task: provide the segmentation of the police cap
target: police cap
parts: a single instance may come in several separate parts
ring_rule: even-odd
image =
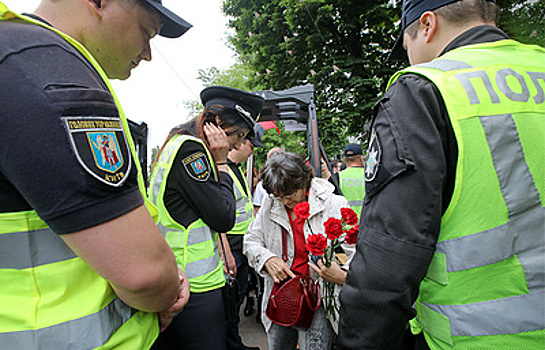
[[[149,5],[156,10],[160,14],[163,24],[161,29],[158,34],[165,37],[171,38],[175,38],[179,37],[189,30],[192,26],[192,25],[168,9],[162,5],[162,0],[140,0]]]
[[[253,131],[265,100],[262,97],[252,93],[228,87],[220,86],[212,86],[204,89],[200,95],[202,103],[205,107],[216,105],[219,105],[234,111],[245,121],[249,128],[249,129]]]
[[[363,153],[362,149],[360,145],[356,143],[349,143],[345,148],[343,153],[345,157],[348,157],[356,155],[362,155]]]
[[[461,0],[403,0],[401,22],[401,32],[390,53],[388,60],[405,58],[403,46],[403,34],[406,27],[416,20],[419,19],[424,12],[435,10],[441,7]],[[490,1],[496,2],[496,0],[487,0]]]

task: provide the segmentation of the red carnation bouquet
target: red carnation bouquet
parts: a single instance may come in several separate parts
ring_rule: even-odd
[[[330,267],[335,255],[335,249],[344,243],[351,244],[355,244],[357,240],[357,236],[359,228],[357,214],[350,208],[341,208],[341,220],[331,217],[324,223],[325,235],[320,233],[314,234],[309,224],[311,233],[308,237],[305,247],[314,257],[321,258],[326,267]],[[335,283],[324,281],[324,306],[327,318],[331,317],[335,320],[339,307],[334,294],[335,288]],[[307,220],[309,216],[309,205],[306,201],[297,204],[293,210],[299,220]]]

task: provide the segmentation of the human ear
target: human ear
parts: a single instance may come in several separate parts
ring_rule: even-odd
[[[430,11],[426,11],[421,15],[420,20],[420,26],[423,31],[423,34],[425,38],[426,43],[432,42],[431,41],[435,34],[437,29],[437,16],[434,12]]]
[[[222,123],[221,119],[217,114],[215,117],[216,126],[220,126]]]
[[[102,16],[102,10],[103,0],[86,0],[87,5],[91,11],[97,18],[101,18]]]

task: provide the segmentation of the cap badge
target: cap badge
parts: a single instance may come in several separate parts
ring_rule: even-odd
[[[239,105],[235,105],[235,110],[244,117],[250,120],[253,120],[251,113],[243,108]]]

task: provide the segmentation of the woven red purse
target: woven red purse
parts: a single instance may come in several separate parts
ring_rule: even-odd
[[[291,327],[302,330],[306,330],[311,326],[315,311],[319,308],[321,300],[321,293],[319,284],[311,280],[308,276],[297,275],[293,278],[279,283],[274,284],[266,310],[266,315],[276,324],[287,327]],[[287,261],[287,232],[282,227],[283,252],[282,257],[284,261]]]

